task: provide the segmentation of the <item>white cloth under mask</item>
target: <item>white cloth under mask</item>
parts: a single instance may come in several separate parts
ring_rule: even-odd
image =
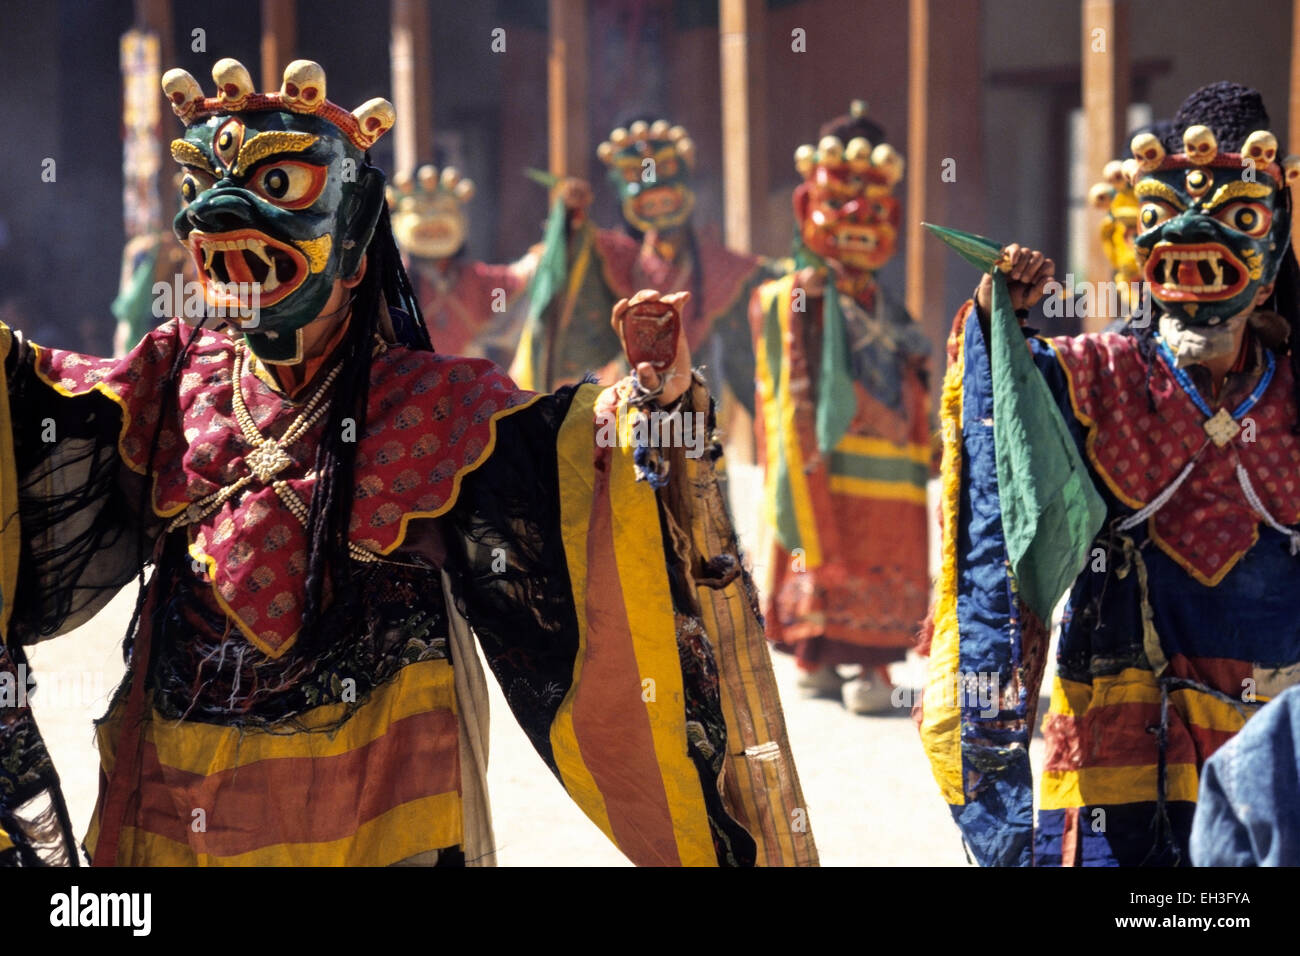
[[[1235,355],[1240,345],[1239,334],[1249,318],[1244,314],[1233,317],[1216,326],[1187,326],[1180,320],[1167,314],[1159,318],[1160,335],[1175,357],[1175,366],[1181,368]]]

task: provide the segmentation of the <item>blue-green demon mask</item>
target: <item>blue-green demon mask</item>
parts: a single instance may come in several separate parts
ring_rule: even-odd
[[[1285,171],[1276,161],[1278,143],[1272,133],[1259,129],[1246,137],[1240,152],[1221,152],[1214,132],[1204,125],[1191,125],[1183,135],[1184,153],[1167,154],[1163,144],[1153,134],[1139,134],[1132,142],[1134,157],[1129,166],[1139,207],[1135,254],[1153,296],[1163,311],[1190,326],[1213,326],[1254,308],[1259,292],[1272,286],[1289,243],[1290,217],[1286,191],[1300,168],[1288,158]]]
[[[615,129],[597,151],[597,155],[609,168],[610,180],[617,190],[625,220],[640,232],[661,232],[680,227],[688,221],[694,209],[695,197],[689,179],[695,156],[693,143],[684,128],[670,125],[665,119],[649,124],[639,120],[626,128]]]
[[[242,330],[253,353],[266,362],[292,364],[302,359],[302,329],[321,315],[337,281],[358,275],[384,202],[383,174],[365,162],[365,151],[393,125],[393,109],[386,100],[373,99],[351,114],[325,99],[325,73],[318,64],[302,60],[289,64],[279,93],[255,94],[248,71],[236,61],[224,58],[213,69],[219,95],[206,99],[194,78],[181,69],[167,72],[162,87],[187,127],[184,137],[172,142],[171,155],[182,167],[181,196],[186,204],[174,221],[174,231],[194,258],[209,310]]]

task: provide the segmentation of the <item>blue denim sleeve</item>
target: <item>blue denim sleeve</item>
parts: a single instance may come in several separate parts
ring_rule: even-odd
[[[1190,840],[1193,863],[1198,866],[1300,866],[1300,686],[1292,686],[1266,705],[1238,735],[1209,758],[1202,772],[1200,795]]]

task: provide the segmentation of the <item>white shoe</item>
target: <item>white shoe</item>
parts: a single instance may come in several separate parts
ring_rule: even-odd
[[[841,696],[841,688],[846,683],[833,666],[823,666],[813,671],[799,670],[796,685],[803,693],[805,697],[825,697],[836,699]]]
[[[870,677],[860,676],[844,682],[841,689],[842,701],[847,710],[858,715],[890,713],[895,710],[892,700],[893,687],[877,674]]]

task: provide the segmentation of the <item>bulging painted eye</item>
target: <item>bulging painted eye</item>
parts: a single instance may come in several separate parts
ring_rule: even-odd
[[[261,169],[253,176],[252,188],[270,201],[289,208],[300,208],[310,205],[319,195],[325,180],[325,168],[297,162],[280,162]]]
[[[1169,204],[1156,200],[1144,202],[1139,212],[1139,221],[1143,230],[1149,230],[1172,217],[1174,210]]]
[[[216,180],[208,173],[195,169],[186,169],[180,183],[180,194],[184,202],[191,203],[202,193],[211,187]]]
[[[1216,219],[1233,230],[1255,237],[1261,236],[1267,233],[1271,225],[1272,212],[1262,204],[1249,202],[1233,202],[1213,213]]]

